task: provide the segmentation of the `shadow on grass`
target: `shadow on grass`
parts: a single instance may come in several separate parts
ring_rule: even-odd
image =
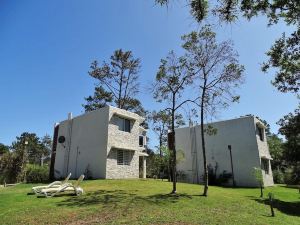
[[[291,189],[295,189],[299,191],[300,194],[300,185],[284,185],[280,187],[282,187]]]
[[[300,217],[300,201],[298,202],[288,202],[282,201],[278,199],[275,199],[273,204],[274,208],[275,208],[281,212],[288,215],[296,216]],[[267,207],[271,207],[269,205],[269,201],[268,199],[252,198],[254,200],[259,203],[264,204],[269,206]],[[276,216],[276,213],[275,214]]]
[[[141,204],[145,203],[152,204],[160,204],[175,203],[183,199],[192,199],[192,195],[184,194],[160,194],[145,196],[141,196],[134,193],[130,193],[123,190],[115,190],[111,191],[107,190],[97,190],[99,191],[90,192],[78,197],[72,197],[65,199],[62,201],[57,203],[58,206],[82,207],[99,204],[105,206],[117,207],[119,205],[127,205],[141,203]]]

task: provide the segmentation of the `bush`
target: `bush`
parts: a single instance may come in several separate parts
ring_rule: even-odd
[[[93,175],[91,170],[90,169],[90,165],[88,164],[84,173],[85,177],[86,180],[91,179],[93,179]]]
[[[28,164],[26,168],[26,179],[27,183],[40,183],[48,181],[49,177],[49,167],[47,166],[41,166]]]
[[[147,177],[153,178],[155,176],[159,179],[162,171],[166,171],[166,169],[168,161],[164,157],[160,157],[160,156],[156,154],[149,155],[146,160],[147,160],[147,168],[146,173],[147,171]],[[143,164],[142,157],[140,157],[140,173],[141,171],[140,177],[142,177],[142,175],[143,167],[142,169]],[[164,174],[166,174],[165,172]]]
[[[285,183],[284,182],[284,174],[281,170],[277,169],[279,170],[275,170],[274,169],[273,174],[274,183],[281,184]]]
[[[24,177],[23,169],[22,164],[22,157],[21,155],[14,152],[10,152],[3,154],[0,160],[0,183],[13,183],[22,181]]]
[[[0,174],[0,184],[4,184],[6,181],[6,176],[4,174]]]
[[[284,175],[284,180],[285,184],[293,185],[300,184],[300,166],[299,164],[297,165],[291,166],[285,170]]]
[[[233,178],[232,173],[228,173],[225,169],[222,174],[221,173],[217,179],[216,178],[216,183],[219,185],[223,185],[228,184],[229,180]]]
[[[285,170],[284,175],[284,183],[287,184],[295,184],[294,174],[292,169],[290,168],[289,168]]]
[[[209,185],[218,185],[217,180],[216,172],[213,167],[209,164],[207,167],[208,171],[208,181]]]
[[[186,182],[186,179],[187,177],[184,171],[180,170],[178,171],[177,172],[177,180],[179,181]]]

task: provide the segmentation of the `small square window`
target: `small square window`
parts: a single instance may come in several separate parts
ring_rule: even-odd
[[[117,165],[130,165],[130,152],[125,150],[117,150]]]
[[[117,122],[119,129],[119,130],[127,132],[130,132],[131,130],[131,124],[130,120],[123,118],[119,117],[118,120],[118,124]]]

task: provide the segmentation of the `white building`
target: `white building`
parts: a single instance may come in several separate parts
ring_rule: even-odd
[[[232,166],[233,168],[234,179],[237,186],[246,186],[250,187],[259,186],[253,175],[253,167],[263,168],[263,178],[265,187],[274,185],[270,161],[271,158],[268,147],[265,132],[265,126],[257,118],[250,116],[235,119],[211,123],[212,127],[218,129],[215,135],[205,135],[207,163],[214,171],[218,178],[225,170],[225,174],[232,173]],[[176,150],[184,152],[184,159],[177,165],[177,169],[182,175],[181,177],[182,181],[193,183],[201,183],[203,179],[203,158],[201,142],[201,130],[199,125],[192,127],[178,128],[175,132]],[[232,158],[232,165],[230,154],[229,148],[231,148]],[[228,185],[232,184],[232,178],[230,178]]]
[[[52,157],[50,169],[50,177],[55,178],[59,178],[66,177],[68,173],[72,172],[72,178],[76,178],[83,174],[96,178],[100,178],[113,179],[146,177],[146,158],[147,154],[143,152],[146,144],[146,130],[139,125],[145,120],[135,113],[109,106],[72,118],[70,114],[68,120],[63,121],[56,125],[54,131],[54,136]]]

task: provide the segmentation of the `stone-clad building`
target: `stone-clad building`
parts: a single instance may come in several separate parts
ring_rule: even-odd
[[[76,178],[83,174],[96,178],[113,179],[146,177],[146,158],[147,154],[144,152],[146,143],[146,130],[139,125],[145,120],[137,114],[111,106],[107,106],[102,108],[73,118],[70,114],[68,120],[63,121],[55,125],[52,155],[52,159],[50,169],[50,177],[57,178],[66,177],[68,173],[72,172],[72,178]]]
[[[248,186],[250,187],[259,186],[253,175],[253,167],[261,168],[263,174],[264,186],[273,186],[273,179],[270,161],[272,159],[269,152],[265,132],[265,127],[262,122],[252,116],[247,116],[239,118],[209,124],[218,131],[215,135],[205,135],[207,162],[210,168],[218,177],[222,174],[231,175],[233,166],[234,179],[237,186]],[[177,169],[182,176],[178,180],[191,183],[201,183],[203,180],[203,158],[201,140],[201,130],[199,125],[190,127],[181,128],[175,129],[175,136],[176,150],[184,152],[184,159],[177,164]],[[232,185],[232,177],[227,183]],[[231,149],[231,157],[230,158],[230,151]]]

